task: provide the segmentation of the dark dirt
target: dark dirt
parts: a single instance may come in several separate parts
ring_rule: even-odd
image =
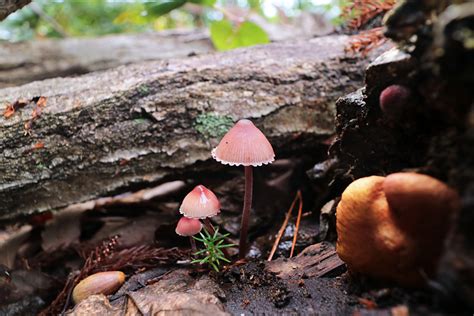
[[[430,291],[408,290],[390,286],[372,283],[366,280],[352,278],[348,273],[337,276],[314,278],[303,277],[298,279],[292,279],[284,280],[267,271],[263,262],[254,261],[240,266],[235,266],[226,271],[217,278],[225,294],[224,304],[226,311],[234,315],[245,314],[259,315],[263,314],[308,315],[354,315],[358,313],[362,315],[395,315],[398,310],[407,308],[409,315],[456,315],[463,314],[452,308],[448,308],[435,299]]]
[[[222,287],[226,294],[225,306],[227,311],[234,315],[243,313],[262,314],[335,314],[340,315],[351,314],[352,308],[349,304],[349,299],[345,294],[338,279],[319,278],[295,280],[283,281],[264,269],[265,265],[261,262],[252,262],[245,266],[235,267],[225,273],[222,280]]]

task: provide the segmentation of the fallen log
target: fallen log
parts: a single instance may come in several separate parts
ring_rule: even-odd
[[[194,54],[207,53],[213,51],[213,46],[207,34],[202,30],[188,31],[178,31],[174,30],[154,33],[109,35],[95,38],[82,38],[50,39],[16,43],[1,43],[0,48],[0,88],[24,84],[30,82],[49,78],[70,76],[108,69],[123,65],[137,62],[182,57]]]
[[[10,14],[23,7],[31,2],[31,0],[3,0],[0,4],[0,22],[4,19]]]
[[[177,60],[143,63],[73,78],[58,78],[0,90],[0,104],[11,104],[21,98],[28,99],[10,117],[0,116],[0,216],[0,220],[55,209],[79,202],[167,180],[178,179],[184,173],[223,167],[211,160],[210,151],[222,134],[239,118],[250,118],[266,133],[280,158],[291,151],[312,150],[334,133],[335,100],[341,95],[353,90],[363,82],[362,73],[370,57],[349,56],[345,51],[347,36],[327,36],[305,42],[281,43]],[[35,102],[39,103],[38,96],[46,97],[46,106],[40,108]]]

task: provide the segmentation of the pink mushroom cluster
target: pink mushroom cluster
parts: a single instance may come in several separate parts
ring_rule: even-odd
[[[194,239],[192,237],[200,232],[202,228],[202,224],[200,220],[203,219],[207,229],[211,232],[214,230],[210,222],[209,218],[214,216],[220,213],[220,203],[213,192],[202,185],[197,185],[194,189],[185,196],[179,209],[179,211],[183,216],[179,221],[176,228],[176,233],[181,236],[189,236],[193,251],[196,251],[196,247]]]
[[[239,249],[239,258],[245,258],[247,251],[247,242],[248,226],[252,202],[253,180],[253,168],[274,162],[275,156],[272,146],[265,136],[250,120],[242,119],[237,122],[227,133],[222,139],[216,148],[212,149],[212,157],[219,162],[226,165],[235,166],[244,166],[245,176],[245,185],[244,202],[242,214]],[[220,212],[220,204],[214,193],[202,185],[198,185],[185,197],[179,210],[184,216],[178,224],[176,231],[179,235],[191,236],[200,232],[202,225],[200,219],[204,220],[207,229],[212,233],[214,229],[210,223],[209,218],[216,215]],[[190,239],[193,245],[194,240]]]

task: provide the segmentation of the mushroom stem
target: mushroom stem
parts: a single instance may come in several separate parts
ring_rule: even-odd
[[[191,255],[195,256],[194,255],[197,251],[197,249],[195,241],[193,237],[194,236],[189,236],[190,241],[193,254]]]
[[[204,224],[208,232],[212,235],[215,233],[215,230],[212,224],[211,223],[209,218],[205,218],[204,220]]]
[[[253,171],[252,166],[245,166],[245,190],[243,210],[242,214],[241,227],[239,249],[239,258],[241,259],[245,258],[247,251],[247,242],[248,224],[250,215],[250,211],[252,202],[253,178]]]

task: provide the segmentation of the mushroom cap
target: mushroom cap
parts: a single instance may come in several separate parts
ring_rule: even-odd
[[[440,181],[429,176],[413,173],[396,173],[385,177],[373,176],[359,179],[350,184],[343,193],[336,212],[336,226],[338,234],[337,249],[338,256],[347,264],[349,270],[377,278],[394,281],[405,286],[419,286],[425,284],[426,278],[420,271],[431,277],[435,273],[451,220],[459,208],[459,198],[456,192]]]
[[[223,164],[234,166],[259,166],[271,163],[274,161],[275,155],[272,147],[265,135],[249,120],[243,119],[237,122],[227,133],[222,139],[216,148],[213,149],[212,153],[212,157]]]
[[[202,223],[197,219],[182,217],[178,222],[177,226],[175,230],[176,234],[180,235],[181,236],[191,236],[195,235],[201,231],[202,227]]]
[[[392,173],[386,177],[383,186],[386,198],[399,225],[411,232],[421,234],[429,233],[425,231],[437,231],[446,235],[451,216],[460,208],[460,200],[458,194],[444,183],[430,176],[411,172]],[[407,212],[404,210],[414,210]]]
[[[213,192],[202,185],[197,185],[192,191],[188,193],[184,199],[179,209],[179,212],[186,217],[191,218],[199,219],[203,219],[208,217],[212,217],[216,215],[220,212],[220,204],[217,198]]]

